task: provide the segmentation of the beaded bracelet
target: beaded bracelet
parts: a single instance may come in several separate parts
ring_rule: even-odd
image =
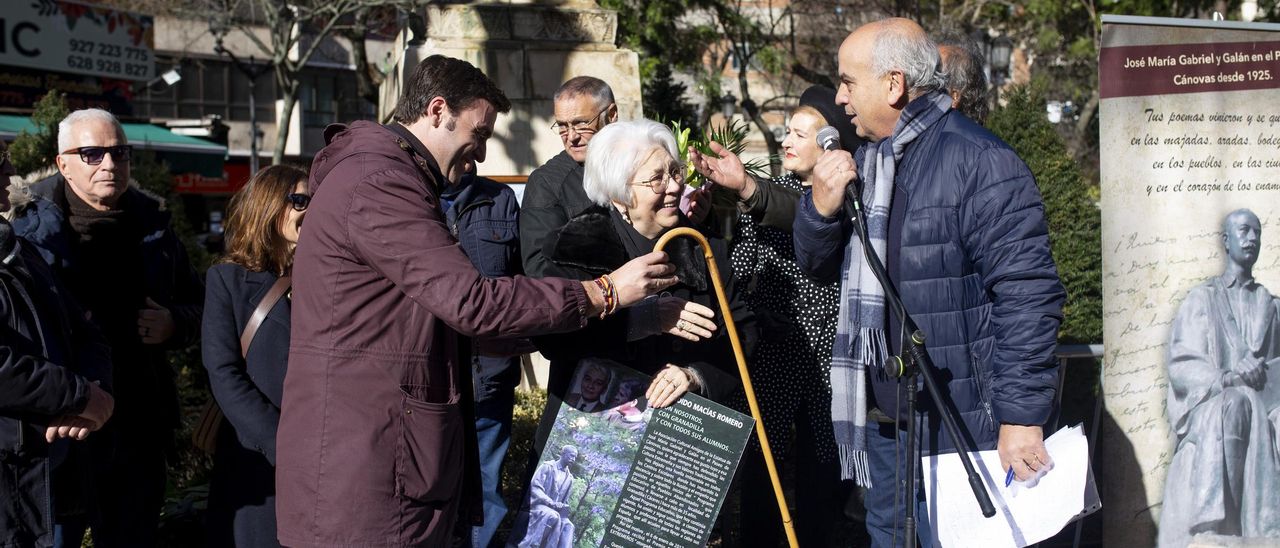
[[[604,302],[599,318],[603,319],[609,314],[611,292],[606,278],[603,276],[593,280],[594,284],[600,289],[602,298]]]
[[[616,312],[620,304],[620,300],[616,285],[608,274],[602,276],[609,291],[609,297],[606,302],[607,306],[607,310],[606,315],[611,315]]]

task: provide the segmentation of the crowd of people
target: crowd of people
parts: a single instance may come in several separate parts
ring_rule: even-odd
[[[899,406],[908,387],[883,373],[885,360],[903,351],[901,323],[865,264],[867,253],[877,255],[928,339],[948,400],[976,449],[998,449],[1002,464],[1023,480],[1052,461],[1042,443],[1058,376],[1053,352],[1064,296],[1049,251],[1043,206],[1030,171],[1009,147],[981,127],[986,104],[980,57],[962,41],[937,43],[910,20],[888,19],[861,26],[839,46],[839,88],[812,87],[788,115],[781,176],[769,180],[749,175],[740,158],[713,142],[710,154],[679,150],[670,126],[646,119],[622,120],[609,84],[585,74],[567,80],[554,95],[554,126],[565,148],[530,175],[521,206],[510,188],[475,174],[499,116],[512,108],[502,90],[472,64],[437,55],[422,60],[408,79],[389,125],[363,121],[325,130],[326,144],[308,170],[280,165],[256,173],[230,202],[225,253],[202,279],[192,268],[160,202],[129,185],[131,151],[118,121],[102,109],[77,110],[59,125],[57,173],[0,202],[13,221],[0,223],[0,309],[6,311],[0,353],[0,495],[0,546],[79,546],[88,528],[97,547],[154,546],[165,484],[166,448],[179,421],[176,388],[164,351],[200,342],[214,400],[225,417],[217,434],[207,520],[209,546],[565,546],[562,520],[578,450],[570,446],[542,452],[562,402],[590,412],[625,405],[662,409],[690,392],[729,405],[742,405],[741,382],[710,277],[718,270],[780,464],[793,468],[798,537],[805,547],[837,544],[835,524],[849,497],[861,490],[873,546],[900,542],[904,501],[923,502],[923,492],[903,493],[900,448],[909,418]],[[530,455],[508,455],[520,355],[536,349],[550,360],[547,405]],[[758,445],[751,447],[741,468],[743,545],[776,547],[783,531]],[[498,538],[507,511],[501,487],[503,462],[527,457],[533,481],[530,528],[511,539]],[[603,402],[609,373],[578,366],[595,360],[617,361],[653,378]],[[952,450],[939,430],[938,410],[927,404],[916,415],[926,453]],[[677,226],[700,230],[709,240],[718,269],[711,270],[693,241],[678,238],[656,253],[657,240]],[[847,186],[867,205],[870,249],[864,249],[845,210]],[[710,182],[695,192],[685,187],[690,165]],[[815,137],[826,125],[835,128],[840,142],[825,148]],[[736,212],[709,207],[716,192],[739,204]]]

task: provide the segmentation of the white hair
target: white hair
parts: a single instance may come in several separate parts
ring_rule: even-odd
[[[122,126],[116,117],[108,111],[97,108],[89,108],[72,112],[59,122],[57,138],[58,152],[62,152],[71,148],[72,132],[72,127],[76,124],[87,121],[93,120],[105,122],[113,125],[119,137],[124,140],[125,136]]]
[[[613,123],[603,128],[589,141],[584,170],[583,184],[586,195],[596,204],[605,205],[612,201],[631,203],[633,188],[629,184],[649,152],[656,148],[662,149],[675,159],[680,157],[676,147],[676,141],[671,129],[663,124],[647,119],[641,119]]]
[[[872,70],[878,76],[884,76],[893,71],[901,71],[904,76],[905,86],[909,96],[914,97],[924,93],[945,88],[946,78],[941,69],[941,60],[937,44],[924,33],[914,33],[904,32],[891,26],[886,26],[877,32],[873,46],[872,59]]]

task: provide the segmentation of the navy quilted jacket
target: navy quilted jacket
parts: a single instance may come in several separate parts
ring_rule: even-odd
[[[1043,203],[1031,172],[1006,143],[954,110],[910,144],[898,165],[896,183],[907,200],[900,234],[889,236],[889,241],[901,243],[898,265],[887,265],[908,311],[927,336],[927,349],[938,370],[935,375],[963,421],[967,436],[982,450],[995,447],[997,424],[1043,425],[1051,415],[1058,375],[1054,353],[1065,294],[1051,256]],[[823,218],[814,208],[811,193],[800,200],[794,232],[798,264],[814,278],[838,280],[844,250],[852,231],[848,220]],[[952,448],[948,436],[938,430],[932,411],[926,417],[923,445],[935,452]],[[921,392],[919,402],[929,400]]]

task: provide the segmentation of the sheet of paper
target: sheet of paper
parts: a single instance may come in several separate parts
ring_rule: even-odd
[[[995,516],[986,519],[981,513],[957,454],[923,457],[922,467],[929,512],[929,521],[939,545],[949,548],[974,546],[987,548],[1022,547],[1044,540],[1056,534],[1081,513],[1096,510],[1097,500],[1089,500],[1090,507],[1086,508],[1086,488],[1090,480],[1088,443],[1079,425],[1061,429],[1044,442],[1053,462],[1053,468],[1031,483],[1014,482],[1009,488],[1004,485],[1005,472],[1001,467],[998,454],[995,450],[972,453],[975,468],[986,484],[996,510]]]

